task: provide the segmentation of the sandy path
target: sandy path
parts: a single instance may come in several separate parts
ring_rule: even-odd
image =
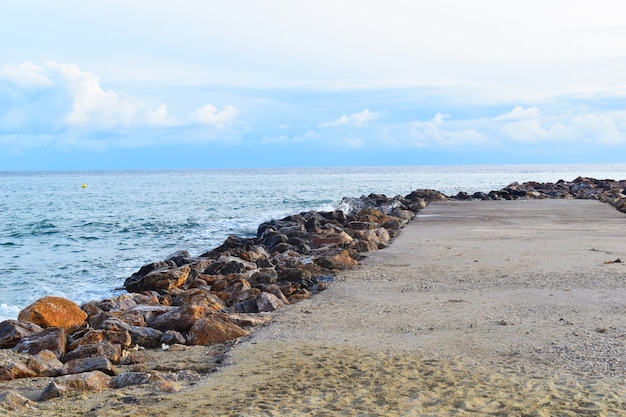
[[[625,215],[600,202],[579,200],[539,200],[535,201],[447,202],[430,204],[388,249],[369,254],[358,269],[342,273],[328,290],[312,299],[276,312],[273,324],[255,332],[248,342],[239,344],[229,355],[228,365],[193,387],[176,394],[168,394],[151,401],[131,391],[122,395],[136,395],[135,401],[113,407],[101,403],[90,410],[89,416],[132,415],[194,416],[199,415],[379,415],[626,415],[626,263],[613,262],[619,259],[626,261]]]

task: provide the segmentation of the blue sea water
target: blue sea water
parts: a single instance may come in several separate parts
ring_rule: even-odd
[[[331,210],[339,207],[342,197],[356,197],[373,193],[382,193],[390,196],[405,195],[418,188],[432,188],[451,196],[461,191],[473,192],[497,190],[513,182],[572,180],[580,175],[598,178],[626,179],[626,164],[601,165],[526,165],[330,168],[148,171],[6,172],[0,173],[0,320],[15,318],[23,307],[45,295],[64,296],[79,303],[118,294],[125,279],[144,264],[165,258],[175,251],[185,249],[195,256],[220,245],[228,235],[252,236],[261,222],[308,210]]]

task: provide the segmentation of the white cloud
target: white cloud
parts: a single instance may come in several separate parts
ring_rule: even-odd
[[[304,134],[290,137],[286,135],[272,136],[265,136],[260,139],[258,143],[265,144],[277,144],[298,143],[317,140],[321,138],[321,136],[319,133],[312,131],[306,131]]]
[[[320,124],[320,126],[325,127],[338,126],[342,125],[363,126],[368,126],[369,122],[377,118],[379,113],[374,113],[369,111],[369,109],[364,109],[363,111],[349,115],[343,115],[338,119]]]
[[[532,107],[525,109],[520,106],[516,106],[511,112],[497,116],[494,120],[501,121],[520,120],[535,119],[540,117],[541,113],[537,107]]]
[[[47,61],[42,66],[26,62],[18,66],[5,66],[0,69],[0,93],[3,88],[11,92],[12,100],[0,100],[0,107],[6,101],[6,108],[0,108],[5,117],[0,117],[0,131],[7,133],[22,133],[32,131],[58,131],[58,129],[71,129],[102,130],[124,128],[152,128],[175,127],[182,128],[193,125],[212,126],[221,129],[236,118],[238,111],[234,106],[227,105],[221,111],[209,103],[184,118],[171,113],[167,105],[156,99],[142,99],[119,91],[103,88],[99,79],[93,72],[82,70],[76,65]],[[46,115],[41,115],[42,105],[45,101]]]
[[[233,106],[229,105],[225,106],[223,110],[218,110],[214,105],[207,104],[190,115],[190,120],[197,123],[212,125],[219,127],[223,127],[228,123],[235,119],[239,111]]]
[[[474,124],[467,124],[462,121],[450,123],[445,121],[451,117],[450,115],[438,113],[430,121],[415,121],[410,124],[410,134],[412,145],[419,147],[424,147],[439,146],[448,148],[453,147],[460,147],[470,145],[480,145],[487,142],[488,136],[483,132],[471,127]]]

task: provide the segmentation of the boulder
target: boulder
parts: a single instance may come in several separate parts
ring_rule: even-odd
[[[99,357],[99,356],[107,358],[111,363],[116,364],[120,363],[122,356],[122,347],[118,344],[113,344],[107,341],[101,341],[103,342],[88,344],[84,344],[79,346],[75,349],[67,353],[64,359],[67,361],[78,359],[94,357]]]
[[[159,342],[162,346],[164,344],[166,345],[185,344],[186,340],[184,336],[179,332],[172,330],[166,330],[162,335]]]
[[[221,343],[241,337],[246,336],[250,333],[235,324],[217,317],[210,316],[199,319],[195,322],[189,331],[188,336],[188,343],[194,345],[205,345],[217,343]]]
[[[226,307],[224,303],[220,298],[206,290],[196,288],[192,288],[181,292],[175,296],[172,301],[173,305],[177,306],[192,305],[206,306],[209,311],[218,311]]]
[[[39,326],[31,322],[26,321],[8,320],[0,322],[0,349],[12,348],[24,337],[36,333],[41,332],[43,329]]]
[[[141,346],[145,348],[155,348],[160,346],[160,340],[162,336],[163,332],[157,329],[148,327],[129,326],[128,331],[131,337],[132,345],[137,345]]]
[[[75,359],[66,362],[61,369],[61,375],[77,374],[94,371],[100,371],[110,376],[114,376],[118,373],[112,363],[104,356],[96,356],[92,357],[88,357]]]
[[[192,326],[196,320],[205,316],[209,311],[208,307],[192,305],[190,306],[180,307],[179,309],[160,315],[148,323],[149,326],[162,331],[173,330],[181,332],[187,332]]]
[[[52,377],[60,375],[63,364],[57,357],[55,353],[48,350],[44,350],[26,360],[26,366],[37,374],[37,376],[46,377]]]
[[[48,350],[54,353],[57,358],[62,358],[66,352],[66,334],[64,328],[53,327],[44,329],[40,332],[22,338],[13,349],[19,353],[25,353],[35,355],[44,350]]]
[[[246,261],[238,257],[223,255],[221,255],[218,259],[209,266],[204,272],[205,274],[214,275],[224,275],[242,273],[248,270],[256,269],[257,265],[252,262]]]
[[[69,334],[70,334],[86,326],[87,315],[78,305],[71,301],[61,297],[48,296],[40,299],[23,309],[18,315],[18,321],[28,321],[37,324],[43,328],[56,327],[62,328]]]
[[[45,401],[50,399],[64,396],[68,394],[74,394],[89,391],[100,391],[110,388],[112,384],[112,377],[100,371],[92,371],[84,373],[68,375],[55,378],[44,390],[40,397],[40,401]]]
[[[0,368],[0,381],[7,381],[24,378],[32,378],[38,376],[36,372],[31,369],[24,363],[18,362],[14,362]]]
[[[128,331],[124,330],[90,330],[83,336],[76,340],[68,340],[70,343],[68,347],[68,351],[72,351],[80,346],[88,344],[97,344],[105,341],[110,343],[119,345],[123,348],[126,348],[130,346],[132,341],[131,337]]]
[[[318,265],[331,270],[336,269],[345,269],[353,267],[359,263],[354,259],[352,258],[346,250],[334,250],[332,251],[326,252],[314,258],[314,262]]]
[[[261,292],[258,296],[253,299],[257,307],[257,312],[271,312],[287,304],[276,296],[267,292]]]
[[[143,276],[137,275],[133,275],[124,281],[124,288],[130,292],[155,291],[161,293],[167,292],[180,287],[186,282],[189,276],[190,270],[190,266],[181,266],[183,267],[165,268],[157,269],[150,272]]]

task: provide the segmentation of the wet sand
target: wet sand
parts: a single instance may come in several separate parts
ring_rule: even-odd
[[[587,200],[433,202],[405,229],[389,248],[368,254],[360,267],[341,273],[329,289],[313,298],[275,312],[273,323],[237,344],[218,371],[174,394],[136,387],[45,402],[34,415],[144,416],[227,416],[344,415],[351,416],[486,415],[542,416],[563,415],[626,415],[626,262],[626,248],[624,236],[625,215],[605,204]]]

